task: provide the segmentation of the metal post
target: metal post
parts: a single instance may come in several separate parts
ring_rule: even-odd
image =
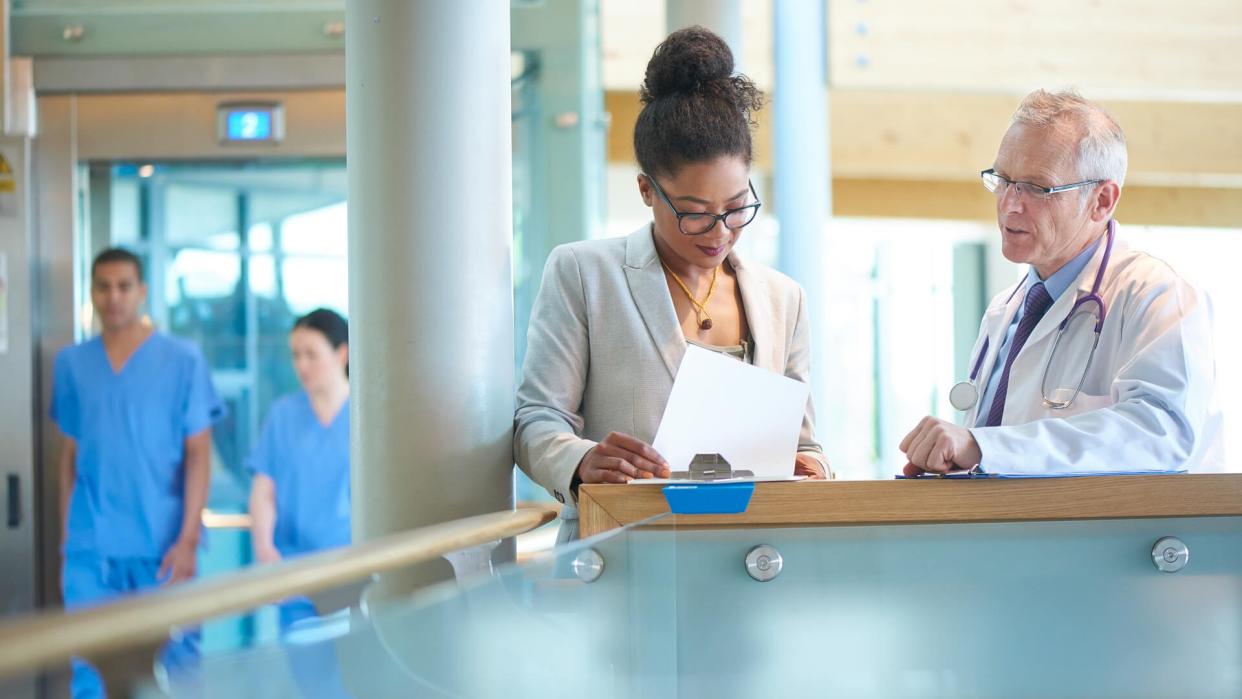
[[[394,0],[352,0],[345,6],[350,34],[346,54],[351,352],[351,397],[354,539],[360,541],[401,530],[512,506],[511,439],[514,388],[511,265],[510,7],[508,0],[453,2]],[[448,576],[447,565],[415,575],[415,583]]]

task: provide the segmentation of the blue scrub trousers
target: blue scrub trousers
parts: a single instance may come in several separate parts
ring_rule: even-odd
[[[335,642],[330,639],[307,644],[283,643],[291,673],[303,697],[310,699],[344,699],[350,696],[343,688],[335,648]],[[291,630],[300,621],[318,618],[318,612],[309,598],[299,597],[284,601],[279,606],[280,627],[283,634]]]
[[[135,558],[106,558],[87,553],[65,555],[62,568],[62,592],[67,610],[82,609],[126,595],[159,587],[157,575],[161,559]],[[160,652],[160,660],[167,671],[171,680],[179,684],[192,677],[199,665],[200,629],[182,629],[180,637],[167,643]],[[101,676],[90,664],[80,658],[74,658],[71,691],[74,699],[105,697]]]

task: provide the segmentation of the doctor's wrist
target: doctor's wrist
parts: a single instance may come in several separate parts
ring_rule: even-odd
[[[963,468],[968,469],[981,465],[982,455],[981,447],[975,435],[974,428],[966,428],[967,439],[962,452],[959,465]]]

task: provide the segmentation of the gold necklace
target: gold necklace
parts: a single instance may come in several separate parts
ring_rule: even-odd
[[[715,288],[719,266],[714,268],[708,291],[701,302],[695,299],[688,287],[668,265],[661,260],[662,266],[673,278],[684,293],[694,309],[696,314],[696,319],[701,330],[710,330],[713,324],[706,307]]]

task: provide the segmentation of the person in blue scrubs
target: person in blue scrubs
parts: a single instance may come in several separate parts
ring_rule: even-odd
[[[253,475],[250,503],[253,548],[258,562],[265,563],[350,544],[348,325],[344,318],[329,309],[318,309],[298,319],[289,337],[294,366],[302,390],[279,399],[271,406],[258,443],[248,462]],[[289,660],[296,680],[308,696],[343,696],[335,660],[327,647],[299,649],[290,646]],[[309,599],[301,597],[280,604],[280,624],[283,632],[318,613]]]
[[[156,331],[140,315],[147,293],[140,260],[127,250],[109,248],[98,255],[91,266],[91,301],[102,328],[102,335],[62,350],[55,359],[51,416],[62,433],[59,467],[61,516],[63,524],[61,585],[66,609],[72,610],[195,577],[201,526],[201,513],[206,501],[210,475],[211,425],[225,414],[200,351],[191,344]],[[198,631],[186,631],[164,649],[161,656],[170,672],[191,671],[197,661]],[[99,674],[88,663],[75,658],[71,687],[74,698],[104,696]]]

